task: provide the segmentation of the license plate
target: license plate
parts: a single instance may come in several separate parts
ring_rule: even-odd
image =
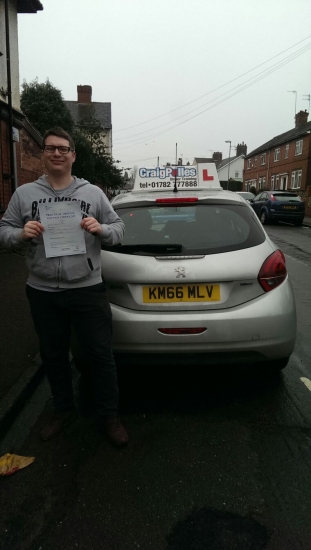
[[[165,285],[143,286],[143,303],[162,303],[185,302],[216,302],[220,301],[220,285],[216,284],[199,284],[197,285],[190,284],[186,285]]]
[[[287,205],[283,206],[283,210],[284,209],[296,210],[297,208],[297,206],[285,206]]]

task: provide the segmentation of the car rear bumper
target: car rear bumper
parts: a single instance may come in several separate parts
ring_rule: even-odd
[[[134,311],[111,304],[113,319],[113,348],[116,353],[181,354],[208,354],[214,363],[239,362],[270,360],[286,357],[293,353],[296,336],[296,314],[294,298],[291,285],[288,278],[281,286],[268,293],[237,307],[224,310],[201,312],[190,311],[184,312],[164,312]],[[159,333],[159,328],[187,328],[206,327],[206,331],[202,334],[180,335],[171,335]]]
[[[271,219],[279,221],[289,221],[287,222],[303,221],[304,217],[304,213],[298,212],[297,213],[293,212],[282,212],[284,211],[278,212],[272,212],[270,211],[269,215]]]

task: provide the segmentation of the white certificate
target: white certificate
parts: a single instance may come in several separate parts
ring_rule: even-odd
[[[86,253],[84,232],[81,226],[82,215],[81,210],[80,203],[76,201],[70,201],[66,202],[59,202],[51,204],[40,204],[40,219],[44,227],[43,238],[46,257],[54,257],[81,254]]]

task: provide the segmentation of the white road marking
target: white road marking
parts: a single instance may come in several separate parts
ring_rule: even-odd
[[[296,262],[308,267],[310,267],[309,265],[293,257],[288,254],[285,254],[285,257],[287,257],[291,259]]]
[[[308,378],[302,377],[300,379],[311,392],[311,382]]]

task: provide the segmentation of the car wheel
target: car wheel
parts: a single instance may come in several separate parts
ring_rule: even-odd
[[[263,210],[260,215],[260,220],[262,224],[262,225],[266,225],[268,223],[268,219],[267,214],[265,210]]]
[[[285,368],[287,365],[289,360],[289,356],[285,358],[279,359],[269,362],[269,368],[271,365],[271,369],[276,372],[281,370]]]

